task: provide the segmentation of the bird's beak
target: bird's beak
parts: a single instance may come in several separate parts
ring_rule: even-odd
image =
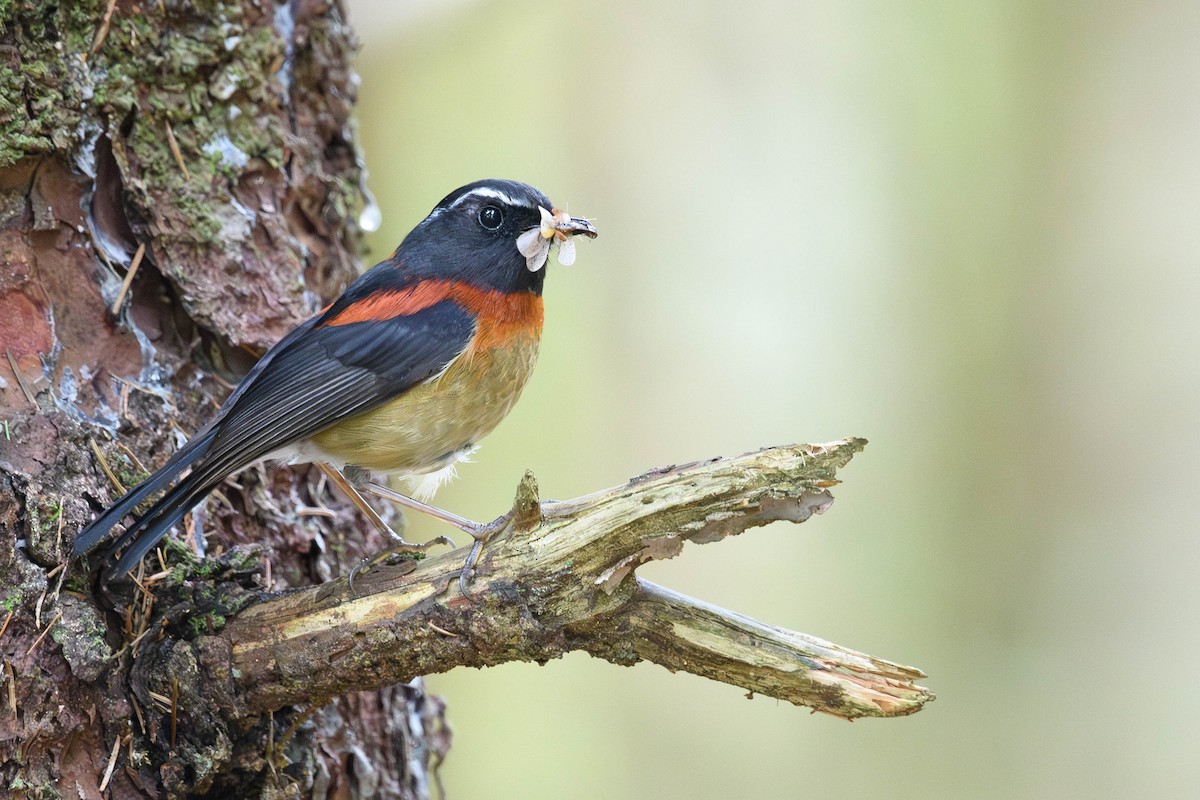
[[[551,211],[539,206],[540,225],[526,230],[516,240],[517,249],[526,259],[526,266],[532,273],[539,270],[545,265],[552,242],[558,244],[558,260],[564,267],[573,264],[575,256],[575,247],[572,237],[578,233],[590,238],[596,238],[599,234],[589,220],[571,217],[566,211],[555,208]]]
[[[597,230],[591,222],[582,218],[567,217],[564,219],[556,219],[554,226],[555,233],[562,235],[558,238],[564,238],[579,234],[581,234],[589,238],[596,238],[598,234]]]

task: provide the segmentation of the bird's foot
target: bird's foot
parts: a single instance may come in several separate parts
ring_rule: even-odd
[[[506,514],[489,523],[485,524],[475,524],[473,529],[465,531],[475,539],[459,576],[459,586],[460,592],[468,601],[475,603],[475,597],[468,591],[468,586],[475,573],[475,568],[483,548],[495,535],[502,532],[513,525],[511,514]]]
[[[375,555],[363,559],[351,569],[348,578],[348,586],[353,596],[354,590],[354,578],[360,573],[367,572],[371,568],[381,563],[389,562],[393,558],[401,554],[408,553],[423,554],[426,550],[435,545],[446,545],[450,547],[456,547],[456,543],[448,537],[443,535],[436,537],[425,543],[412,543],[405,540],[389,528],[384,528],[392,540],[391,546]]]

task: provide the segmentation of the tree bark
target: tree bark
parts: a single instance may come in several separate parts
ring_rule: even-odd
[[[200,2],[87,0],[67,3],[16,2],[4,5],[0,45],[0,626],[0,795],[44,797],[109,797],[190,796],[211,788],[235,797],[352,795],[426,797],[429,767],[447,747],[438,702],[424,696],[420,683],[341,696],[305,717],[289,708],[220,731],[197,720],[156,729],[162,709],[138,707],[134,656],[162,630],[166,607],[133,606],[124,614],[94,597],[85,576],[62,570],[75,531],[177,447],[209,414],[258,354],[357,275],[363,193],[351,113],[355,90],[349,63],[355,45],[339,2],[318,0]],[[188,538],[219,554],[238,542],[260,542],[266,556],[243,559],[237,580],[282,588],[310,585],[343,573],[384,542],[326,489],[314,469],[252,470],[229,482],[188,523]],[[183,592],[173,602],[199,604]]]

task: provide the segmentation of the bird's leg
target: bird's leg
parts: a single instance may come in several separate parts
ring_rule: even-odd
[[[467,589],[470,580],[474,573],[476,563],[484,545],[497,533],[511,524],[511,515],[507,514],[488,524],[477,523],[452,513],[417,500],[375,483],[366,483],[363,488],[369,493],[426,514],[464,531],[475,540],[459,577],[460,592],[470,600],[474,599]]]
[[[318,462],[318,466],[331,482],[338,487],[365,516],[393,541],[387,553],[402,552],[420,552],[435,544],[446,544],[454,547],[454,542],[446,537],[439,537],[425,544],[418,544],[407,542],[386,523],[341,471],[329,464]]]
[[[475,531],[482,525],[465,518],[397,492],[385,486],[372,482],[368,482],[363,487],[364,491],[375,496],[385,499],[440,520],[473,536]]]

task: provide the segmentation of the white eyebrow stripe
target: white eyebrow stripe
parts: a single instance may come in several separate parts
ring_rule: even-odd
[[[533,207],[527,200],[514,198],[506,193],[490,187],[478,187],[462,195],[451,204],[450,208],[455,207],[472,197],[485,197],[498,200],[512,206]]]

